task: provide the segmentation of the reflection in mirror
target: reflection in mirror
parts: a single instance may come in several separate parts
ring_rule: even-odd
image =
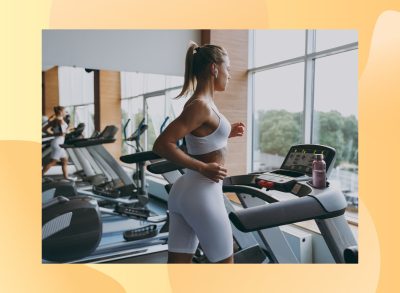
[[[144,118],[148,126],[147,130],[142,136],[140,140],[142,147],[146,150],[151,150],[156,137],[160,134],[160,129],[165,119],[169,117],[168,121],[164,128],[181,113],[186,98],[174,99],[180,92],[183,84],[183,77],[154,74],[131,72],[121,72],[121,101],[122,119],[121,124],[123,129],[129,118],[131,121],[127,127],[127,134],[128,136],[136,130],[143,118]],[[123,143],[121,147],[123,155],[135,152],[134,148]]]

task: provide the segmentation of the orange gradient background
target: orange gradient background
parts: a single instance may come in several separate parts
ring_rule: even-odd
[[[1,193],[0,292],[217,292],[400,292],[397,266],[400,260],[398,231],[400,204],[399,193],[396,185],[400,162],[397,153],[400,149],[400,1],[278,1],[232,1],[222,0],[214,2],[181,0],[129,0],[88,0],[84,1],[70,0],[37,1],[21,0],[2,0],[0,6],[0,26],[1,34],[0,59],[3,66],[0,72],[0,179]],[[359,33],[359,188],[360,199],[359,218],[359,239],[360,263],[356,265],[207,265],[41,265],[41,257],[40,132],[41,110],[41,29],[67,29],[65,28],[120,29],[191,29],[197,28],[232,29],[303,29],[308,28],[331,29],[357,29]]]

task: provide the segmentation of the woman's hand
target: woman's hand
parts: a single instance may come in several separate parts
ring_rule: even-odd
[[[206,163],[202,169],[200,171],[201,174],[217,183],[220,181],[218,180],[223,180],[227,175],[227,169],[215,162],[211,162],[213,163]]]
[[[240,122],[236,123],[231,124],[231,131],[229,137],[230,138],[232,137],[243,136],[245,130],[245,126],[244,123]]]

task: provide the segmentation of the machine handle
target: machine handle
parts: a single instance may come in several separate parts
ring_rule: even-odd
[[[166,124],[168,121],[170,117],[168,115],[164,120],[160,128],[160,133],[162,133]]]
[[[126,130],[131,120],[130,117],[125,124],[124,127],[123,131],[124,133],[124,140],[127,140]]]

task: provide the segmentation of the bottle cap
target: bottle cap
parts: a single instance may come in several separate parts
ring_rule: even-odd
[[[319,160],[323,160],[324,159],[324,155],[322,154],[315,154],[314,157],[314,159]]]

